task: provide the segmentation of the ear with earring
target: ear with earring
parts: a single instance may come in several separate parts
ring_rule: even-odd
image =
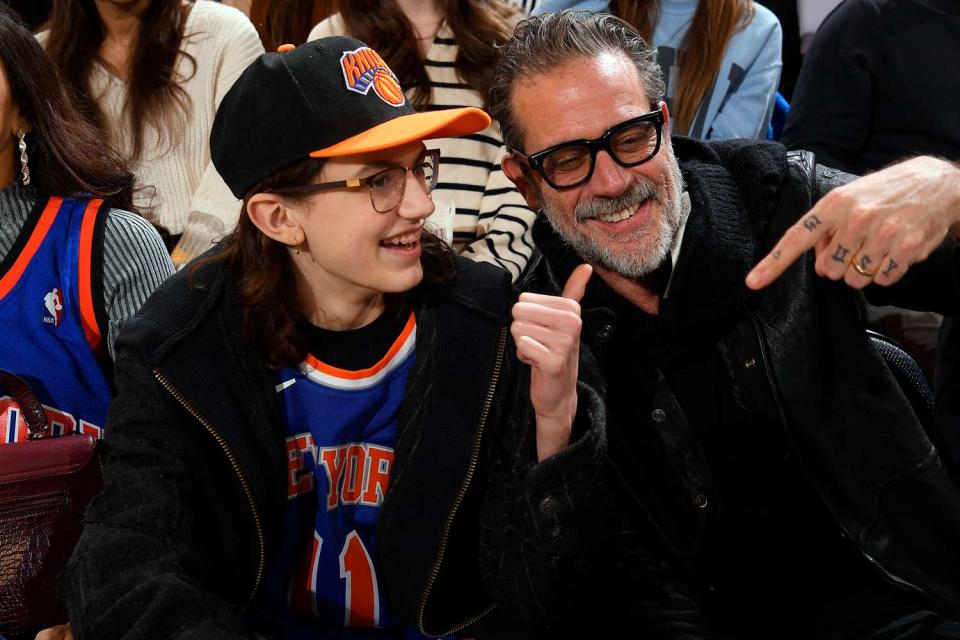
[[[28,160],[26,140],[26,133],[22,128],[18,130],[17,136],[19,140],[18,145],[20,152],[21,181],[24,186],[28,186],[31,181]]]
[[[302,239],[301,239],[291,246],[291,248],[296,255],[300,255],[302,252],[302,244],[304,240]]]

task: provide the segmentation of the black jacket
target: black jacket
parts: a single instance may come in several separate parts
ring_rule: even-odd
[[[822,163],[847,171],[866,173],[913,155],[926,154],[960,161],[960,117],[943,117],[943,108],[960,102],[960,68],[945,61],[960,59],[960,5],[954,0],[851,0],[838,6],[822,23],[811,42],[800,71],[782,139],[789,148],[814,151]]]
[[[619,545],[620,552],[606,554],[619,560],[624,578],[613,582],[612,592],[629,591],[620,604],[632,623],[665,637],[710,638],[686,564],[699,550],[710,513],[720,501],[698,442],[668,382],[654,370],[650,395],[645,396],[638,378],[612,361],[641,361],[644,351],[612,354],[604,347],[637,322],[659,323],[660,331],[683,338],[690,349],[701,348],[696,328],[705,320],[723,329],[716,343],[725,357],[738,402],[747,408],[771,402],[788,445],[839,527],[887,581],[921,593],[946,613],[960,617],[960,493],[887,367],[866,339],[858,293],[845,285],[816,276],[810,251],[764,291],[750,293],[742,282],[747,272],[825,191],[850,177],[814,164],[811,154],[793,154],[791,162],[780,145],[739,141],[708,144],[675,137],[674,146],[692,203],[683,248],[671,282],[671,301],[661,303],[661,315],[644,318],[595,277],[582,301],[585,340],[594,341],[608,396],[608,464],[600,478],[616,497],[607,499],[622,515],[599,531],[607,536],[599,546]],[[954,243],[948,242],[923,264],[914,266],[897,286],[866,291],[872,302],[954,313],[960,305]],[[559,287],[579,261],[542,219],[533,234],[544,255],[542,276]],[[637,391],[613,405],[613,384]]]
[[[193,287],[182,270],[159,289],[121,335],[116,363],[118,395],[110,411],[106,435],[105,491],[90,506],[83,535],[61,582],[77,638],[252,638],[241,614],[257,591],[282,525],[287,467],[271,372],[255,346],[241,335],[236,284],[230,272],[216,263],[197,274]],[[536,465],[527,369],[516,361],[507,323],[513,298],[508,273],[459,258],[455,282],[448,286],[421,286],[409,298],[418,320],[415,363],[400,416],[390,486],[377,521],[381,573],[391,610],[408,624],[438,635],[469,626],[501,637],[522,627],[495,606],[481,582],[481,563],[493,586],[502,576],[522,569],[504,561],[505,552],[479,541],[480,516],[508,524],[520,538],[547,552],[558,543],[541,520],[543,499],[554,505],[550,520],[572,513],[558,486],[590,484],[603,452],[602,404],[592,391],[581,384],[576,443],[549,460]],[[526,564],[537,565],[541,556],[522,552]]]

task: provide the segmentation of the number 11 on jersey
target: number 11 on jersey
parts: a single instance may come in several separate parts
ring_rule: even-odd
[[[351,531],[347,537],[339,557],[340,565],[340,575],[346,582],[345,611],[345,627],[379,627],[380,613],[379,592],[374,568],[368,552],[356,531]]]

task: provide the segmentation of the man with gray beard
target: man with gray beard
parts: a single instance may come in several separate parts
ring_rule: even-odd
[[[539,598],[524,598],[522,585],[489,584],[514,595],[520,615],[541,620],[568,637],[605,632],[668,638],[960,638],[960,490],[884,362],[868,341],[859,312],[860,299],[955,314],[960,310],[957,237],[960,226],[960,167],[934,158],[917,158],[860,179],[817,165],[811,153],[787,153],[779,144],[745,141],[707,144],[671,135],[656,56],[629,25],[609,15],[562,12],[521,21],[494,72],[489,100],[509,150],[502,167],[541,215],[533,234],[543,258],[525,284],[554,292],[578,264],[588,261],[596,272],[581,303],[586,365],[602,372],[609,415],[604,436],[589,438],[605,461],[601,472],[541,502],[542,519],[558,543],[541,553],[554,562],[547,573],[526,573]],[[516,530],[490,522],[484,536],[509,540]]]

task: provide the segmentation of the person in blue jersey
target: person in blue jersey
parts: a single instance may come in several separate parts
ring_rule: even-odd
[[[766,7],[748,0],[543,0],[532,13],[558,12],[565,9],[610,12],[634,26],[647,43],[655,47],[666,85],[665,101],[671,113],[670,133],[705,140],[721,140],[737,138],[766,138],[782,68],[782,31],[777,17]]]
[[[0,4],[0,325],[3,334],[0,367],[26,380],[43,405],[56,435],[83,431],[101,439],[112,392],[110,377],[114,342],[123,324],[173,269],[163,244],[152,224],[131,211],[131,191],[135,180],[123,161],[105,148],[92,128],[72,106],[57,71],[30,32],[10,10]],[[9,390],[0,383],[0,445],[28,440],[28,429]],[[0,503],[0,522],[4,521],[6,508]]]
[[[520,584],[534,570],[546,576],[577,544],[562,531],[574,514],[563,485],[589,486],[598,472],[598,450],[602,450],[602,402],[595,388],[579,380],[579,299],[591,274],[587,265],[574,272],[562,296],[515,295],[507,271],[457,257],[438,237],[424,231],[438,177],[438,153],[424,148],[426,139],[470,134],[489,126],[490,117],[475,107],[416,113],[380,55],[356,39],[338,36],[263,55],[243,73],[219,107],[211,138],[212,160],[244,208],[236,229],[222,243],[165,283],[121,336],[116,363],[118,396],[111,410],[104,491],[90,507],[82,539],[61,580],[73,631],[77,638],[417,638],[427,636],[503,637],[524,627],[488,595],[501,579]],[[492,522],[533,543],[524,568],[506,560],[505,546],[490,544]]]
[[[4,348],[0,356],[0,366],[26,379],[45,406],[57,433],[85,431],[100,438],[111,396],[108,375],[113,344],[120,326],[171,271],[160,237],[147,221],[130,212],[133,177],[122,160],[108,150],[72,106],[56,70],[24,25],[7,9],[0,6],[0,324],[4,329]],[[0,390],[3,420],[0,424],[0,444],[26,440],[28,431],[12,400]]]

